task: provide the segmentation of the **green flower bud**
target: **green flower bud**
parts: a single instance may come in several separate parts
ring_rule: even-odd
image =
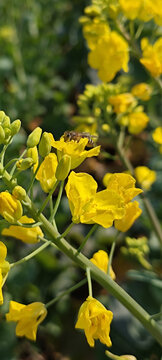
[[[65,180],[69,173],[71,168],[71,158],[70,156],[65,154],[61,159],[59,163],[58,164],[56,171],[56,174],[55,175],[58,180],[61,180],[59,181]]]
[[[45,132],[42,135],[39,145],[39,152],[40,156],[42,156],[44,158],[50,153],[51,149],[51,139],[49,133]]]
[[[0,144],[3,144],[5,139],[5,133],[3,128],[0,124]]]
[[[11,136],[13,136],[19,132],[21,125],[21,121],[18,119],[12,122],[10,127],[11,131]]]
[[[9,136],[10,138],[11,132],[10,128],[6,128],[8,127],[4,128],[5,138],[5,140],[8,140]]]
[[[12,192],[13,196],[17,199],[21,201],[21,200],[25,200],[26,196],[26,190],[22,187],[17,185],[17,187],[16,185]]]
[[[28,148],[27,153],[27,157],[29,157],[33,159],[33,163],[36,164],[37,164],[39,160],[38,155],[38,151],[36,146],[32,148]]]
[[[2,122],[5,116],[5,112],[4,111],[0,111],[0,124]]]
[[[38,128],[34,129],[32,133],[28,136],[27,143],[27,147],[30,148],[37,146],[40,140],[41,135],[42,133],[42,129],[40,127],[36,127]]]
[[[10,118],[6,115],[5,115],[2,121],[2,124],[3,128],[9,128],[10,126]]]
[[[29,158],[22,159],[18,161],[17,161],[16,165],[19,171],[21,171],[25,170],[29,168],[33,165],[33,159],[28,157]]]

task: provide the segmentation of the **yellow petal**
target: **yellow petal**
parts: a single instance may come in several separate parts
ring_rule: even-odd
[[[133,202],[129,202],[131,203],[126,204],[126,213],[124,217],[122,219],[118,220],[115,221],[115,228],[119,230],[119,231],[126,232],[133,224],[137,218],[141,215],[142,211],[139,207],[139,203],[135,201]]]

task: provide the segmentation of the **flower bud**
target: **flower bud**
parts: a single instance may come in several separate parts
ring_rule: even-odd
[[[42,129],[40,127],[36,127],[38,128],[34,129],[32,133],[28,136],[27,143],[27,147],[30,148],[37,146],[40,140],[41,135],[42,133]]]
[[[28,158],[22,159],[18,161],[17,161],[16,165],[19,171],[21,171],[25,170],[29,168],[33,165],[33,159],[29,157]]]
[[[12,192],[13,196],[17,199],[21,201],[21,200],[25,200],[26,196],[26,190],[22,187],[17,185],[17,187],[16,185]]]
[[[13,136],[19,132],[21,125],[21,121],[18,119],[12,122],[10,127],[11,131],[11,136]]]
[[[36,146],[32,148],[28,148],[27,152],[27,156],[33,159],[33,163],[36,164],[37,164],[39,159],[38,158],[38,151]]]
[[[65,180],[69,173],[71,168],[71,158],[70,156],[65,154],[61,159],[59,163],[58,164],[56,171],[56,178],[61,181],[64,180]]]
[[[44,132],[40,141],[39,146],[39,152],[40,156],[42,156],[44,158],[50,153],[51,149],[51,139],[48,133],[46,132]]]
[[[3,128],[0,124],[0,144],[3,144],[5,139],[5,133]]]
[[[10,128],[6,128],[8,127],[4,128],[5,138],[5,140],[8,140],[9,136],[10,138],[11,132]]]
[[[2,121],[2,124],[3,128],[9,128],[10,126],[10,118],[6,115],[5,115]]]
[[[0,193],[0,215],[4,217],[7,221],[11,223],[15,223],[18,219],[19,220],[23,213],[22,206],[19,200],[18,200],[12,195],[7,191]]]
[[[5,112],[4,111],[0,111],[0,124],[2,122],[5,116]]]

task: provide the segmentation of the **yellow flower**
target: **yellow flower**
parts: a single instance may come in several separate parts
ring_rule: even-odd
[[[162,145],[162,127],[157,127],[154,131],[152,135],[154,141],[159,144]]]
[[[133,20],[137,18],[143,21],[149,21],[153,16],[152,0],[137,0],[133,2],[132,0],[119,0],[120,5],[122,10],[124,14],[128,19]]]
[[[114,106],[114,112],[118,114],[126,112],[132,105],[136,105],[136,101],[134,97],[133,97],[131,93],[122,93],[124,94],[120,94],[112,96],[109,97],[109,103]]]
[[[7,191],[0,193],[0,215],[4,217],[7,221],[11,223],[15,223],[18,219],[19,220],[22,215],[22,211],[23,212],[21,204],[19,200],[18,200],[12,195]]]
[[[6,228],[2,230],[2,235],[13,237],[17,239],[19,239],[26,243],[31,244],[37,243],[39,241],[38,236],[39,235],[43,237],[43,233],[40,227],[38,226],[31,228],[24,227],[13,225],[12,225],[8,228]],[[25,224],[31,224],[35,222],[32,218],[28,218],[27,216],[22,216],[19,220],[20,223]]]
[[[156,172],[152,170],[145,166],[139,166],[135,168],[134,173],[135,171],[135,176],[138,182],[142,187],[143,189],[148,190],[149,190],[151,186],[156,180]]]
[[[36,179],[40,181],[40,184],[44,192],[48,193],[53,187],[57,180],[55,174],[58,163],[56,154],[52,153],[48,154],[50,155],[47,155],[40,166],[36,176]]]
[[[47,314],[47,311],[44,304],[40,302],[35,302],[28,305],[24,305],[20,303],[14,301],[10,301],[10,304],[9,313],[6,314],[6,320],[9,321],[13,321],[17,322],[16,331],[16,335],[21,337],[24,336],[29,339],[34,341],[36,340],[36,336],[38,325],[43,321]]]
[[[94,253],[92,258],[90,260],[91,262],[107,274],[108,269],[108,265],[109,259],[108,255],[105,251],[101,250],[97,251],[99,252]],[[110,275],[113,280],[115,280],[116,277],[114,271],[113,272],[112,267],[110,267]]]
[[[154,45],[149,44],[149,42],[147,38],[143,38],[141,42],[141,46],[143,54],[143,56],[140,60],[140,61],[146,68],[151,74],[153,77],[157,77],[161,75],[162,73],[162,37],[160,37],[154,44]]]
[[[65,189],[69,202],[70,209],[72,214],[72,219],[74,223],[80,223],[78,222],[89,224],[97,223],[106,228],[112,226],[114,219],[119,219],[123,217],[125,212],[124,207],[124,202],[122,198],[115,191],[106,189],[97,193],[97,184],[93,177],[88,174],[84,173],[79,173],[71,172],[68,178],[68,181]]]
[[[101,18],[97,17],[95,17],[83,26],[83,33],[84,37],[87,41],[89,47],[92,51],[95,48],[96,44],[98,41],[100,39],[106,35],[107,35],[111,32],[107,23],[101,20]]]
[[[150,99],[150,96],[152,92],[152,90],[151,86],[146,83],[140,83],[135,85],[134,85],[131,90],[132,94],[140,99],[144,101],[146,101]]]
[[[0,305],[4,304],[3,303],[3,299],[2,288],[6,279],[8,273],[10,268],[9,262],[5,260],[5,259],[7,255],[7,249],[4,243],[0,241]]]
[[[154,16],[154,20],[157,25],[162,26],[162,13],[161,0],[154,0],[152,3],[152,7]]]
[[[118,220],[117,221],[116,219],[114,224],[116,229],[117,229],[122,232],[126,232],[133,224],[137,218],[141,215],[142,211],[139,207],[139,203],[136,201],[132,202],[128,202],[130,203],[126,204],[126,211],[125,215],[122,219]]]
[[[122,174],[118,173],[109,175],[111,174],[106,174],[103,180],[104,185],[106,185],[108,189],[110,189],[116,191],[123,199],[125,203],[125,212],[124,216],[120,219],[115,221],[114,226],[120,231],[126,232],[133,224],[136,219],[141,215],[142,211],[139,207],[139,205],[137,201],[131,202],[131,200],[142,192],[142,190],[138,188],[135,188],[135,180],[131,175],[123,173]]]
[[[139,195],[142,191],[141,189],[137,188],[135,188],[135,185],[136,181],[131,175],[123,173],[116,173],[112,174],[108,173],[104,176],[103,181],[104,185],[108,188],[106,189],[112,190],[119,194],[123,199],[125,203],[126,204],[132,200],[135,196]]]
[[[112,345],[111,340],[109,336],[110,330],[110,325],[113,317],[113,313],[105,308],[101,303],[89,295],[85,302],[81,305],[78,315],[78,319],[75,328],[79,329],[83,329],[89,345],[93,348],[95,343],[94,339],[95,340],[99,339],[101,343],[105,344],[109,347]]]
[[[149,121],[149,117],[143,112],[132,112],[132,113],[128,115],[128,129],[131,134],[138,134],[143,131],[146,127]]]
[[[65,154],[70,156],[71,158],[71,169],[73,169],[79,166],[85,159],[89,157],[98,156],[98,155],[100,151],[100,146],[95,147],[87,151],[85,148],[88,142],[88,138],[82,138],[78,141],[73,140],[69,141],[65,141],[64,137],[61,137],[59,141],[57,141],[53,140],[52,145],[53,147],[57,149],[57,154],[59,162],[61,159]]]
[[[128,71],[128,66],[129,56],[128,51],[129,51],[127,42],[123,39],[121,35],[114,31],[113,30],[110,34],[103,37],[97,42],[96,46],[88,55],[88,62],[91,67],[98,70],[98,75],[100,79],[104,82],[111,81],[115,76],[118,71],[122,69],[126,72]]]

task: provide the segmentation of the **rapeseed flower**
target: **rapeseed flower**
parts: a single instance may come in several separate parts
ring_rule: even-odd
[[[125,213],[124,205],[124,201],[122,197],[116,192],[112,189],[108,189],[98,192],[97,191],[97,184],[93,177],[88,174],[84,173],[76,173],[72,171],[69,176],[67,184],[65,189],[69,202],[70,209],[72,214],[72,221],[75,223],[80,223],[78,222],[89,224],[97,223],[106,228],[110,227],[115,219],[119,219],[123,217]]]
[[[109,259],[108,255],[105,251],[101,250],[97,251],[99,252],[94,253],[92,258],[89,260],[100,269],[106,273],[107,275],[108,269],[108,265]],[[110,267],[110,275],[113,280],[116,278],[114,271],[113,272],[112,267]]]
[[[36,339],[37,329],[39,324],[43,321],[47,314],[47,311],[44,304],[40,302],[35,302],[28,305],[24,305],[20,303],[14,301],[10,301],[10,304],[9,313],[6,314],[6,320],[9,321],[13,321],[17,322],[16,329],[16,335],[21,337],[24,336],[29,339],[35,341]]]
[[[132,113],[128,115],[128,130],[131,134],[135,134],[136,135],[143,131],[146,127],[149,121],[149,117],[143,112],[132,112]]]
[[[108,24],[100,18],[98,17],[96,17],[92,19],[94,20],[90,20],[84,25],[83,26],[83,33],[84,37],[87,41],[89,47],[92,51],[94,49],[98,41],[99,40],[106,35],[107,35],[111,32],[110,31]]]
[[[137,0],[133,2],[132,0],[119,0],[120,5],[122,10],[124,14],[128,19],[133,20],[137,18],[145,22],[149,21],[154,15],[152,4],[152,0]]]
[[[147,38],[143,38],[141,41],[142,55],[143,55],[140,61],[146,68],[151,74],[153,77],[157,77],[161,75],[162,73],[162,37],[161,37],[152,45],[150,44]]]
[[[7,255],[7,249],[4,243],[0,241],[0,305],[4,304],[3,303],[3,299],[2,288],[6,279],[8,273],[10,268],[9,262],[5,260],[5,259]]]
[[[13,237],[22,241],[29,244],[33,244],[38,242],[39,240],[38,236],[42,236],[43,238],[43,233],[40,227],[38,226],[31,228],[29,228],[21,226],[12,225],[8,228],[4,228],[2,231],[2,235]],[[30,218],[25,215],[26,216],[22,216],[19,220],[20,223],[25,224],[31,224],[35,222],[32,218]]]
[[[103,180],[104,185],[109,189],[111,189],[117,192],[123,199],[125,203],[125,213],[123,217],[121,219],[115,220],[114,224],[116,228],[120,231],[124,232],[128,230],[133,224],[136,219],[141,215],[142,211],[139,207],[139,203],[137,201],[131,202],[131,200],[142,192],[142,190],[138,188],[135,188],[135,184],[136,180],[130,175],[125,173],[119,174],[121,173],[109,174],[110,173],[106,174]]]
[[[143,189],[148,190],[150,189],[152,184],[156,181],[156,172],[152,170],[145,166],[139,166],[134,169],[135,176],[138,182],[142,187]]]
[[[162,145],[162,127],[157,127],[152,134],[153,140],[157,143],[161,145]]]
[[[113,107],[114,112],[118,114],[123,113],[130,109],[131,107],[136,105],[137,102],[136,101],[134,97],[131,93],[122,93],[124,94],[113,95],[115,96],[110,96],[108,101],[109,101],[110,104],[114,106]]]
[[[17,222],[21,217],[23,212],[22,207],[22,206],[19,200],[18,200],[12,195],[7,191],[0,193],[0,215],[4,217],[8,222],[13,223]]]
[[[92,49],[88,55],[88,64],[93,68],[98,70],[98,75],[100,79],[104,82],[111,81],[115,76],[118,71],[122,69],[126,72],[128,71],[129,51],[128,45],[126,41],[117,32],[113,31],[110,34],[103,37],[97,42],[96,46]]]
[[[88,142],[88,138],[80,138],[79,141],[72,140],[68,141],[65,140],[63,136],[62,136],[59,141],[55,141],[53,138],[52,145],[53,147],[57,149],[57,153],[58,159],[59,162],[64,155],[69,155],[71,158],[71,169],[73,169],[79,166],[85,159],[89,157],[98,156],[98,155],[100,151],[100,146],[95,147],[89,150],[85,150],[86,145],[87,147]]]
[[[134,85],[131,90],[131,92],[134,96],[139,98],[140,99],[144,101],[148,101],[150,98],[152,91],[152,87],[146,83],[140,83],[135,85]]]
[[[78,319],[75,328],[79,329],[83,329],[89,345],[93,348],[95,343],[94,339],[95,340],[99,339],[101,343],[102,343],[109,347],[112,345],[111,340],[109,336],[110,330],[110,325],[113,317],[113,313],[105,308],[99,301],[90,296],[89,295],[85,302],[81,305],[78,315]]]
[[[56,154],[52,153],[51,153],[46,156],[41,164],[39,169],[36,175],[36,179],[39,181],[43,191],[47,193],[53,188],[57,180],[55,174],[58,163]]]

